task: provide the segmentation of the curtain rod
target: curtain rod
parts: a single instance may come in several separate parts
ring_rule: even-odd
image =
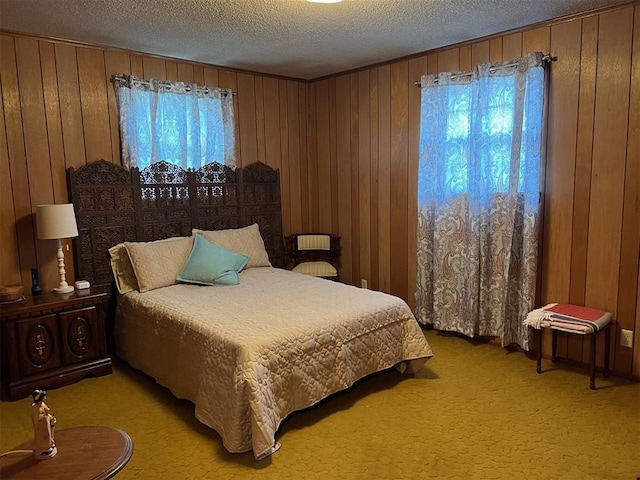
[[[127,78],[121,74],[116,74],[112,76],[112,81],[116,81],[122,84],[127,83]],[[132,80],[142,85],[150,85],[148,80],[139,78],[131,75]],[[160,86],[165,87],[169,89],[171,88],[171,81],[162,81],[158,80],[154,82]],[[210,88],[205,86],[197,86],[197,91],[203,93],[209,93]],[[234,96],[236,96],[236,92],[233,92],[231,89],[219,88],[224,91],[225,96],[230,92]],[[186,90],[191,92],[191,88],[187,86]]]
[[[494,73],[499,69],[511,67],[518,66],[519,62],[512,62],[507,64],[492,66],[488,69],[490,73]],[[461,77],[473,75],[475,71],[470,71],[468,72],[461,72],[453,74],[449,78],[454,79]],[[545,54],[542,58],[542,62],[549,62],[556,61],[558,57],[553,57],[549,54]],[[422,82],[419,80],[413,83],[418,87],[422,87]],[[435,78],[434,83],[438,82],[437,78]]]

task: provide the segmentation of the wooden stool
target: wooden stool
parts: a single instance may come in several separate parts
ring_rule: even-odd
[[[609,374],[609,365],[611,333],[611,313],[598,310],[566,304],[550,304],[542,308],[530,312],[523,324],[531,326],[538,330],[537,339],[537,373],[541,374],[542,342],[542,328],[550,328],[552,332],[552,362],[555,363],[557,359],[557,332],[561,331],[572,334],[589,335],[591,348],[589,361],[590,379],[590,389],[595,389],[596,353],[596,341],[598,333],[604,330],[605,340],[604,376],[606,379]]]

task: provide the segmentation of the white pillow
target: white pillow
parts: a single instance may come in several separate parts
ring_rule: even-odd
[[[124,243],[120,243],[112,247],[108,250],[110,255],[110,261],[117,288],[120,294],[124,294],[139,288],[135,273],[128,253]]]
[[[124,242],[139,286],[139,291],[143,292],[177,283],[176,279],[187,259],[193,246],[193,237],[175,237],[162,240],[149,242]]]
[[[191,230],[193,235],[200,234],[210,242],[233,252],[240,253],[250,258],[244,269],[256,267],[272,267],[260,233],[258,224],[253,224],[244,228],[208,231],[204,231],[196,229]]]

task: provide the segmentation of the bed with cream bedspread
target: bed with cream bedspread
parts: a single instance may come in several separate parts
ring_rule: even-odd
[[[153,377],[176,396],[194,402],[196,418],[219,433],[227,450],[231,452],[253,451],[256,458],[264,458],[278,449],[275,436],[282,420],[292,412],[308,407],[331,394],[348,387],[363,376],[394,366],[416,372],[433,353],[405,301],[393,296],[274,268],[264,267],[244,270],[240,275],[240,284],[233,286],[205,286],[178,284],[141,293],[135,291],[119,296],[116,317],[116,344],[119,357]]]

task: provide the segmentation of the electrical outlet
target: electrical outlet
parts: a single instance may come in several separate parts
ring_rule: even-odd
[[[361,279],[361,288],[366,289],[368,288],[368,283],[366,279]]]
[[[621,329],[620,338],[620,346],[625,347],[632,348],[633,346],[633,331],[624,329]]]

